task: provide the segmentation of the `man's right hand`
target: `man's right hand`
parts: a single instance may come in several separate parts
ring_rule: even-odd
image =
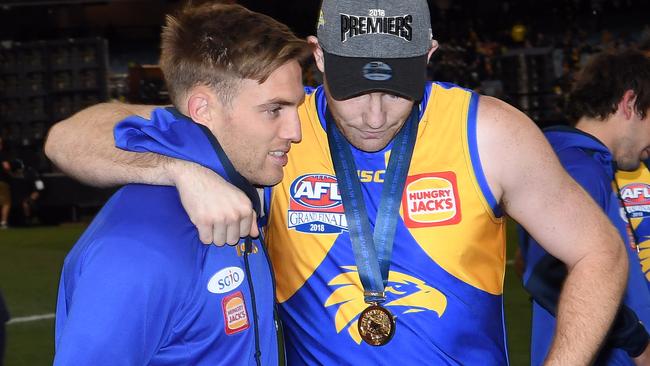
[[[170,173],[179,192],[182,203],[192,222],[197,227],[200,240],[205,244],[213,243],[219,247],[225,244],[236,245],[242,237],[251,236],[255,237],[259,236],[256,215],[248,198],[243,192],[229,183],[212,171],[197,164],[175,160],[169,164]]]

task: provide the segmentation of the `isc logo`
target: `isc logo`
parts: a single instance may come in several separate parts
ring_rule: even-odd
[[[637,205],[646,205],[650,204],[650,186],[646,184],[640,183],[633,183],[625,186],[621,189],[621,197],[625,202],[626,204]]]
[[[359,181],[362,183],[371,183],[369,182],[383,183],[384,181],[385,170],[370,171],[362,170],[358,170],[357,172],[359,177]]]
[[[293,201],[307,208],[333,208],[341,205],[341,197],[338,188],[337,180],[334,176],[325,174],[308,174],[300,177],[295,180],[290,187],[291,197]]]

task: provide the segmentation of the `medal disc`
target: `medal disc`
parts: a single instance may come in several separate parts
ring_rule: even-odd
[[[393,336],[395,331],[395,321],[393,315],[386,309],[378,305],[371,305],[364,310],[360,315],[358,321],[358,330],[363,340],[367,343],[374,346],[381,346],[387,344]]]

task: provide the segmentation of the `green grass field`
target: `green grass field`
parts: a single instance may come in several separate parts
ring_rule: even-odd
[[[65,226],[4,230],[0,231],[0,285],[13,319],[36,315],[49,314],[54,313],[60,269],[65,255],[86,227],[82,225],[63,225]],[[53,336],[54,319],[48,319],[7,324],[7,345],[5,366],[30,366],[51,365],[54,347]],[[527,365],[529,350],[530,303],[511,267],[509,265],[505,281],[505,298],[511,365]],[[512,259],[516,245],[513,225],[509,225],[508,259]]]

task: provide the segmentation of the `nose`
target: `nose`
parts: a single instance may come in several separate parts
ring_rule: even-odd
[[[368,102],[364,116],[365,122],[370,128],[375,129],[380,129],[386,122],[386,113],[384,113],[382,105],[382,93],[372,93],[368,95]]]
[[[299,142],[302,139],[300,121],[299,116],[297,110],[294,110],[289,118],[282,125],[280,132],[280,138],[291,141],[293,143]]]

